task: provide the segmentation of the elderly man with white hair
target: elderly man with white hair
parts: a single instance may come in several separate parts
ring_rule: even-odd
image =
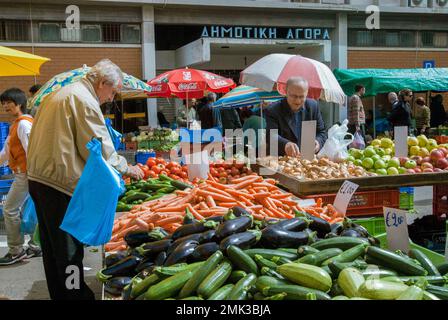
[[[296,157],[300,155],[300,147],[302,139],[307,137],[301,137],[302,122],[316,120],[316,129],[315,154],[322,148],[327,138],[325,126],[317,101],[307,98],[309,85],[307,81],[300,77],[292,77],[287,81],[286,88],[286,97],[268,107],[265,113],[267,134],[267,142],[272,156],[272,148],[269,144],[271,140],[271,135],[275,134],[270,130],[278,130],[278,135],[273,136],[273,140],[278,140],[278,155],[282,156],[284,155]]]
[[[109,164],[123,174],[139,179],[143,177],[143,172],[137,166],[129,166],[125,158],[117,154],[107,128],[100,108],[101,104],[112,101],[115,95],[122,88],[123,76],[120,68],[105,58],[93,66],[82,80],[66,86],[45,97],[36,115],[28,146],[28,165],[29,191],[34,202],[38,219],[44,266],[50,298],[60,300],[82,299],[87,300],[94,299],[94,294],[84,282],[83,269],[83,244],[69,234],[59,228],[62,222],[72,195],[78,182],[89,155],[86,145],[94,136],[102,139],[103,157]],[[95,192],[94,185],[91,192]]]

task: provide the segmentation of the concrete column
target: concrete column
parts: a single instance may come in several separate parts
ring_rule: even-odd
[[[142,57],[143,79],[150,80],[156,76],[155,43],[154,11],[154,7],[149,5],[144,5],[142,8]],[[157,118],[157,108],[156,99],[147,99],[147,103],[148,125],[151,127],[157,127],[158,123]]]

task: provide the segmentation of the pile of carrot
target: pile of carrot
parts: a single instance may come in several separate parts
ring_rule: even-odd
[[[275,179],[267,179],[255,174],[232,180],[232,184],[222,184],[210,175],[207,180],[191,189],[182,191],[178,190],[173,194],[135,206],[130,212],[124,214],[114,222],[113,233],[111,240],[105,247],[105,251],[115,251],[127,249],[124,237],[127,233],[137,231],[149,231],[156,227],[163,227],[167,232],[171,233],[181,226],[187,210],[198,220],[210,217],[225,215],[229,209],[235,206],[242,207],[252,214],[255,219],[261,220],[271,218],[289,219],[295,217],[294,210],[303,211],[322,218],[328,221],[339,221],[340,217],[332,205],[322,207],[322,200],[318,200],[315,206],[302,208],[292,198],[292,193],[286,193],[277,187]]]
[[[321,198],[318,198],[315,205],[304,207],[300,207],[298,204],[296,207],[297,210],[305,212],[316,217],[322,218],[332,224],[335,223],[344,221],[344,215],[336,210],[336,209],[332,204],[323,205]]]

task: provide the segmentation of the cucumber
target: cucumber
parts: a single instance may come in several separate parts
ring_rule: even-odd
[[[245,271],[241,270],[235,270],[237,271],[232,271],[232,272],[228,280],[231,284],[233,284],[237,283],[240,279],[244,278],[247,274]]]
[[[441,275],[437,268],[436,268],[432,262],[423,252],[419,250],[414,248],[409,251],[409,256],[412,258],[416,259],[421,265],[428,273],[428,275],[439,276]]]
[[[257,265],[251,256],[250,256],[238,247],[233,245],[231,245],[227,250],[227,252],[228,256],[232,263],[247,273],[251,273],[258,274],[258,269]]]
[[[344,263],[347,262],[351,262],[363,255],[368,244],[360,244],[358,245],[353,247],[347,250],[336,256],[332,257],[328,259],[322,263],[323,266],[327,265],[331,262],[335,261]]]
[[[437,265],[437,268],[440,274],[443,275],[447,275],[448,273],[448,262],[447,262]]]
[[[439,299],[444,300],[448,300],[448,288],[446,287],[436,286],[432,285],[428,285],[426,289],[429,293],[431,293],[439,298]]]
[[[264,258],[260,255],[255,255],[255,257],[254,257],[256,262],[260,268],[265,267],[267,267],[275,270],[276,269],[278,265],[274,262],[270,260]]]
[[[343,252],[341,249],[337,248],[328,248],[330,249],[325,249],[317,253],[310,254],[298,259],[296,262],[309,264],[317,266],[319,266],[325,261],[342,253]]]
[[[377,247],[370,246],[366,250],[366,255],[380,261],[382,265],[386,267],[396,271],[401,274],[413,276],[425,276],[428,272],[421,266],[416,264],[405,258],[404,258],[397,254]]]
[[[358,291],[359,295],[363,298],[378,300],[394,300],[398,298],[403,292],[407,290],[408,286],[404,284],[374,279],[376,280],[366,280],[360,287]]]
[[[329,291],[332,285],[332,280],[329,274],[321,268],[319,267],[302,263],[289,263],[277,267],[277,271],[283,276],[287,279],[291,281],[300,285],[325,292]]]
[[[146,293],[145,298],[147,300],[160,300],[172,297],[176,295],[182,288],[185,284],[192,276],[195,270],[193,269],[189,269],[176,274],[150,287]]]
[[[236,283],[234,287],[226,299],[227,300],[246,300],[247,298],[247,293],[250,288],[256,283],[257,278],[255,274],[248,274],[248,275]]]
[[[292,284],[292,283],[286,280],[282,280],[274,277],[268,276],[263,276],[265,275],[258,277],[256,282],[255,285],[258,291],[261,292],[266,287],[276,286]]]
[[[396,272],[392,270],[380,268],[375,268],[369,267],[361,272],[366,279],[376,279],[394,276],[398,276],[397,272]]]
[[[304,246],[300,246],[297,250],[296,249],[298,257],[300,258],[309,254],[316,253],[321,251],[308,245],[302,245]]]
[[[191,279],[189,279],[182,289],[179,295],[179,298],[183,298],[188,297],[195,292],[201,283],[212,271],[216,269],[217,265],[220,263],[223,258],[223,255],[221,251],[217,251],[209,257],[200,267],[196,270]]]
[[[351,248],[360,244],[363,244],[368,243],[368,240],[360,238],[348,237],[333,237],[335,238],[324,239],[319,241],[312,244],[311,243],[311,247],[321,250],[332,248],[338,248],[342,250],[347,250]]]
[[[226,282],[230,275],[232,271],[232,265],[227,261],[225,261],[222,263],[205,278],[199,286],[197,292],[200,297],[208,298]]]
[[[225,300],[232,290],[234,286],[234,284],[227,284],[220,288],[211,295],[208,299],[209,300]]]
[[[272,249],[261,249],[255,248],[257,249],[248,249],[243,251],[246,253],[253,258],[254,258],[256,254],[260,255],[265,258],[267,259],[271,259],[274,257],[283,257],[292,260],[296,260],[298,257],[296,253],[292,253],[280,250]]]
[[[396,300],[422,300],[423,298],[423,294],[424,290],[423,290],[417,286],[413,285],[412,285],[399,296]]]
[[[337,282],[340,287],[345,295],[350,298],[357,297],[359,296],[358,291],[360,287],[365,281],[364,277],[361,272],[357,269],[348,267],[350,268],[346,268],[339,274]]]
[[[340,295],[333,297],[332,300],[351,300],[347,297],[342,295]]]
[[[261,270],[261,274],[264,275],[270,276],[281,280],[286,280],[285,277],[284,277],[275,270],[271,269],[267,267],[262,267]]]
[[[265,296],[269,296],[281,293],[286,293],[284,300],[306,300],[309,293],[315,293],[317,300],[331,300],[330,296],[324,292],[306,287],[301,286],[297,285],[281,285],[279,286],[265,287],[262,292]]]
[[[442,300],[433,294],[425,290],[423,293],[423,300]]]

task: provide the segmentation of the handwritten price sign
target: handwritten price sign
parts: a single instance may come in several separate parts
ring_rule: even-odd
[[[337,211],[343,213],[345,216],[347,209],[348,205],[353,195],[356,191],[359,186],[359,185],[356,184],[349,181],[344,181],[337,194],[333,205],[336,209]]]
[[[406,218],[407,211],[398,209],[392,208],[383,207],[384,218],[386,227],[388,246],[389,249],[394,251],[396,250],[400,250],[407,253],[409,250],[409,239],[408,228]]]

